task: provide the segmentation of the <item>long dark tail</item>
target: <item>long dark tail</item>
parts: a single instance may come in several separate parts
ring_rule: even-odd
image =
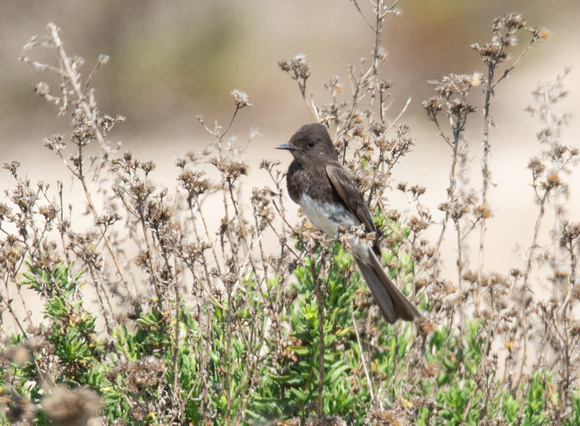
[[[356,255],[354,257],[362,273],[371,292],[386,320],[391,324],[395,323],[397,319],[412,321],[417,318],[421,317],[421,315],[414,305],[402,294],[398,288],[392,281],[382,267],[379,261],[371,249],[368,247],[368,256],[361,257]]]

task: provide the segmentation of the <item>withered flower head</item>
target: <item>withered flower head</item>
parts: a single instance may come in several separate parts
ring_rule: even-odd
[[[61,150],[65,149],[66,145],[63,140],[64,139],[62,135],[53,135],[52,137],[43,139],[43,145],[49,149],[57,152]]]
[[[9,170],[12,175],[16,177],[18,168],[20,167],[20,163],[17,161],[12,161],[8,163],[3,163],[2,166],[5,169]]]
[[[123,381],[130,391],[135,393],[143,391],[146,388],[157,385],[160,381],[166,368],[166,364],[163,360],[153,357],[147,357],[147,358],[132,362],[129,363],[126,370],[126,376]]]
[[[41,405],[48,415],[52,420],[54,424],[74,426],[84,426],[93,417],[97,416],[101,409],[101,402],[99,396],[93,391],[87,388],[82,387],[74,389],[69,389],[64,386],[58,386],[42,399]]]
[[[534,41],[536,40],[543,39],[547,39],[551,37],[551,33],[548,29],[539,27],[535,27],[530,29],[531,33],[532,33],[532,37]]]
[[[310,64],[308,62],[304,54],[297,54],[293,59],[289,60],[280,60],[278,64],[282,70],[287,72],[291,75],[293,79],[298,80],[306,80],[311,74]]]
[[[244,92],[237,89],[236,89],[231,92],[231,93],[234,99],[237,108],[242,108],[247,106],[251,106],[253,105],[249,103],[249,100],[248,95]]]

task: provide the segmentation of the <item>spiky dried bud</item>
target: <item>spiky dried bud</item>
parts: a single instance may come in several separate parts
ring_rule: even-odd
[[[554,188],[560,186],[562,182],[561,181],[560,177],[557,173],[553,172],[549,173],[544,184],[545,187],[549,189]]]
[[[477,43],[472,44],[471,47],[479,52],[483,59],[483,62],[487,65],[495,65],[500,63],[504,60],[508,58],[507,53],[503,50],[504,46],[496,41],[491,43],[487,43],[481,46]]]
[[[443,109],[443,105],[441,97],[437,96],[436,97],[432,97],[428,100],[423,102],[423,106],[427,112],[428,115],[431,120],[435,120],[437,113]]]
[[[187,191],[190,197],[197,197],[205,193],[210,189],[211,185],[209,180],[203,177],[204,173],[201,171],[184,171],[178,176],[178,180],[182,183],[183,188]]]
[[[101,130],[103,130],[107,134],[116,123],[125,121],[125,117],[120,115],[115,117],[112,117],[108,115],[106,115],[102,117],[97,119],[97,124]]]
[[[477,212],[481,218],[487,219],[491,217],[491,211],[487,206],[481,205],[477,207]]]
[[[151,160],[141,164],[141,169],[147,174],[148,174],[155,169],[156,165],[153,161],[151,161]]]
[[[5,169],[9,170],[11,174],[15,177],[17,176],[17,171],[20,166],[20,163],[17,161],[12,161],[8,163],[3,163],[2,166]]]
[[[49,95],[50,89],[49,85],[47,83],[43,82],[39,82],[34,85],[34,89],[37,94],[42,97]]]
[[[539,27],[535,27],[530,29],[532,36],[533,41],[536,41],[540,39],[547,39],[551,37],[551,33],[548,29]]]
[[[254,188],[252,192],[252,196],[251,200],[256,216],[262,218],[265,222],[270,222],[274,219],[275,215],[275,211],[270,205],[273,192],[267,188],[257,189],[259,188]]]
[[[311,74],[310,64],[308,62],[304,54],[297,54],[293,59],[289,60],[280,60],[278,64],[282,70],[287,72],[291,74],[292,78],[296,80],[306,80]]]
[[[126,368],[126,375],[123,381],[130,391],[136,393],[141,392],[145,389],[155,386],[163,379],[163,374],[166,369],[166,362],[160,359],[152,356],[133,362],[129,363]]]
[[[216,158],[212,158],[210,161],[211,164],[215,166],[218,170],[224,174],[224,176],[232,182],[236,180],[239,176],[248,174],[249,168],[245,162],[228,159],[219,160]]]
[[[6,418],[15,425],[26,425],[33,424],[33,419],[37,410],[37,406],[28,399],[15,394],[14,393],[10,399],[10,404],[6,407],[5,414]]]
[[[91,142],[96,138],[96,134],[94,126],[89,121],[75,128],[71,137],[71,141],[77,145],[83,146],[87,145]]]
[[[231,96],[232,95],[237,108],[241,109],[241,108],[253,105],[249,103],[249,100],[248,95],[244,92],[237,89],[236,89],[231,92]]]
[[[531,158],[528,164],[527,168],[531,170],[533,174],[537,176],[538,175],[542,173],[544,171],[546,167],[541,161],[538,157],[534,157],[532,158]]]
[[[413,185],[409,190],[414,197],[418,197],[422,195],[426,192],[426,188],[422,186],[418,185]]]
[[[53,205],[48,205],[46,206],[40,206],[39,209],[39,213],[48,221],[52,221],[56,216],[57,211]]]
[[[267,170],[268,172],[272,172],[272,171],[274,167],[279,165],[280,163],[280,161],[274,161],[263,159],[260,164],[259,168]]]
[[[517,13],[514,12],[507,14],[500,18],[495,18],[492,28],[496,34],[500,29],[505,28],[509,30],[516,30],[522,28],[526,23],[523,17]]]
[[[49,149],[57,152],[61,150],[65,149],[66,146],[63,140],[63,136],[61,135],[55,135],[51,137],[43,139],[43,145]]]

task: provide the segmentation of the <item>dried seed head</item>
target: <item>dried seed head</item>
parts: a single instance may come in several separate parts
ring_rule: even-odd
[[[49,96],[50,88],[48,84],[44,82],[39,82],[34,85],[34,89],[37,94],[42,97],[44,97]]]
[[[537,156],[530,159],[530,160],[527,167],[531,170],[534,175],[536,175],[536,176],[540,174],[544,171],[546,167]]]
[[[280,164],[280,161],[274,161],[263,159],[260,164],[259,168],[267,170],[268,172],[272,172],[274,168]]]
[[[59,152],[58,151],[65,149],[66,145],[63,140],[63,136],[61,135],[53,135],[52,137],[43,139],[43,145],[49,149],[52,150]]]
[[[301,80],[305,81],[311,74],[310,64],[308,62],[304,54],[297,54],[293,59],[289,60],[280,60],[278,64],[282,70],[287,72],[291,75],[293,79],[297,80]]]
[[[477,207],[477,211],[481,218],[487,219],[491,217],[491,211],[488,207],[481,205]]]
[[[43,398],[41,404],[43,408],[55,424],[75,426],[86,425],[91,418],[97,416],[101,409],[101,401],[97,394],[93,391],[87,388],[83,388],[69,389],[63,386],[59,386],[51,391],[48,395]]]
[[[423,106],[427,112],[428,115],[431,120],[434,120],[438,112],[442,110],[443,108],[443,103],[441,97],[437,96],[436,97],[432,97],[428,100],[423,102]]]
[[[244,162],[230,159],[225,159],[219,160],[216,158],[211,158],[210,163],[216,167],[219,171],[223,173],[224,177],[232,182],[234,182],[239,176],[248,174],[249,169],[248,165]]]
[[[518,29],[522,28],[525,24],[525,21],[521,15],[516,13],[511,13],[507,15],[506,15],[504,19],[504,25],[509,28],[514,28]]]
[[[21,367],[32,360],[32,353],[22,344],[18,344],[20,345],[10,347],[6,350],[5,357],[12,362],[18,366]]]
[[[189,197],[193,198],[197,197],[202,194],[206,193],[211,187],[209,179],[204,178],[204,173],[200,171],[184,171],[178,176],[178,180],[181,181],[183,188],[189,193]]]
[[[151,356],[144,359],[129,363],[126,369],[126,376],[123,381],[130,391],[136,393],[141,392],[145,389],[155,386],[163,379],[163,373],[166,369],[166,363],[162,360]]]
[[[56,216],[57,211],[55,207],[52,205],[48,205],[46,206],[38,206],[39,212],[47,221],[52,221]]]
[[[548,29],[539,27],[535,27],[530,29],[531,33],[532,33],[532,37],[534,41],[536,40],[543,39],[547,39],[551,37],[551,33]]]
[[[17,171],[20,166],[20,163],[17,161],[12,161],[8,163],[3,163],[2,166],[5,169],[9,170],[11,174],[15,177],[17,176]]]
[[[236,89],[231,92],[231,93],[234,99],[234,101],[236,105],[236,107],[240,109],[247,106],[251,106],[253,105],[249,103],[248,95],[244,92]]]
[[[525,25],[525,21],[523,17],[517,13],[514,12],[507,14],[500,18],[495,18],[492,28],[495,33],[499,32],[500,29],[505,28],[509,30],[516,30],[521,28]]]
[[[18,396],[20,395],[13,394],[7,407],[5,414],[6,418],[10,421],[15,425],[26,425],[33,424],[32,422],[35,414],[37,410],[37,406],[31,403],[29,399]]]

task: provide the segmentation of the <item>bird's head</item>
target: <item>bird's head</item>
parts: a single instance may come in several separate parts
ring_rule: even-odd
[[[322,124],[310,124],[303,126],[293,135],[288,143],[281,145],[275,147],[278,149],[284,149],[290,151],[296,160],[304,162],[315,161],[338,161],[338,156],[332,142],[327,130]]]

